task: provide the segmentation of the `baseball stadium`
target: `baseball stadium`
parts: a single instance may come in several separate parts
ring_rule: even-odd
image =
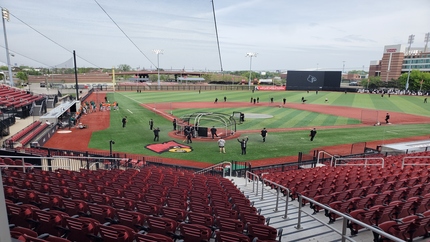
[[[0,62],[0,242],[352,242],[430,242],[430,107],[427,100],[430,95],[430,60],[428,24],[430,20],[430,1],[412,1],[413,16],[405,15],[404,2],[362,1],[136,1],[81,0],[65,1],[6,1],[1,4],[4,41]]]
[[[30,105],[33,112],[42,112],[45,104],[47,112],[39,116],[23,117],[24,111],[14,118],[15,123],[8,128],[10,134],[4,137],[1,162],[5,204],[12,236],[21,237],[23,233],[50,234],[45,241],[309,241],[365,241],[385,239],[395,241],[426,240],[428,220],[428,170],[430,135],[430,113],[423,96],[401,95],[385,95],[344,91],[286,90],[269,91],[243,86],[178,85],[161,87],[161,91],[145,85],[118,84],[114,89],[92,88],[85,90],[77,100],[68,95],[55,96],[51,105],[47,95],[44,103]],[[1,90],[11,96],[23,91],[4,85]],[[247,138],[246,156],[242,154],[240,140]],[[225,139],[225,153],[219,152],[218,139]],[[194,127],[190,143],[185,134],[189,126]],[[268,132],[264,143],[260,132],[264,127]],[[310,141],[310,130],[316,128],[314,141]],[[159,129],[159,139],[155,141],[154,129]],[[211,128],[216,128],[216,136],[211,136]],[[409,234],[407,224],[416,229]],[[42,94],[27,94],[35,99]]]

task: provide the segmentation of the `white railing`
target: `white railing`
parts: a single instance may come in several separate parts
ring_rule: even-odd
[[[288,219],[287,215],[288,209],[288,199],[290,194],[290,190],[287,188],[281,185],[266,179],[262,179],[261,200],[265,199],[264,198],[264,188],[265,182],[266,182],[277,187],[277,192],[276,203],[274,211],[276,212],[278,211],[278,207],[280,195],[280,189],[284,189],[287,193],[286,196],[285,213],[283,217],[284,219]]]
[[[258,196],[258,182],[260,181],[260,177],[256,174],[252,173],[248,171],[246,171],[245,176],[245,186],[249,185],[248,184],[248,180],[250,180],[251,176],[252,178],[251,180],[253,181],[252,185],[253,184],[252,192],[255,192],[255,186],[256,188],[256,196]]]
[[[404,169],[404,166],[408,165],[417,166],[429,166],[430,164],[430,156],[412,156],[410,157],[403,157],[402,162],[402,169]],[[429,163],[406,163],[406,160],[411,159],[421,159],[423,158],[428,159],[427,162]]]
[[[336,167],[339,166],[365,166],[363,167],[372,166],[382,166],[382,168],[384,168],[385,159],[381,157],[377,157],[359,158],[338,158],[336,157],[332,160],[331,165],[332,166]],[[348,164],[350,163],[344,164],[337,164],[338,161],[361,161],[364,160],[364,163]],[[369,163],[369,161],[380,161],[382,162],[377,164],[371,163]]]
[[[320,158],[320,154],[325,154],[331,157],[331,161],[329,162],[332,162],[334,157],[336,156],[334,155],[333,155],[325,151],[319,151],[317,157],[317,165],[321,163],[319,162]]]
[[[120,169],[120,162],[123,158],[86,157],[76,156],[58,156],[46,157],[24,156],[0,156],[3,158],[9,158],[13,160],[20,160],[23,165],[0,165],[0,168],[8,168],[6,167],[15,168],[22,168],[22,171],[26,172],[26,170],[34,168],[40,168],[43,170],[68,169],[66,170],[79,171],[83,168],[88,168],[93,170],[97,169],[93,166],[102,164],[98,169],[106,169],[104,162],[105,160],[110,161],[110,165],[107,166],[112,169],[113,165]],[[40,165],[29,164],[29,162],[24,162],[27,160],[40,160]]]
[[[214,170],[218,170],[223,172],[223,177],[225,177],[225,172],[228,168],[229,172],[229,176],[232,176],[232,166],[231,162],[227,162],[226,161],[219,163],[215,165],[208,167],[198,171],[194,172],[194,174],[204,174],[210,172]]]

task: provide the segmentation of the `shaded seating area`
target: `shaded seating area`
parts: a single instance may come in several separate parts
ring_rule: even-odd
[[[23,147],[29,144],[35,138],[40,134],[46,130],[50,126],[46,123],[43,123],[39,121],[35,121],[16,134],[4,141],[4,146],[7,147],[12,148],[19,147]]]
[[[0,85],[0,107],[2,112],[11,112],[11,111],[15,112],[18,117],[25,118],[31,115],[33,105],[39,104],[43,103],[46,98],[44,95],[34,95],[27,91],[5,85]],[[46,106],[45,109],[46,112]]]

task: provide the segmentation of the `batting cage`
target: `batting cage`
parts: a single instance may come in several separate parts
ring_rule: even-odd
[[[379,120],[379,112],[376,110],[365,109],[361,111],[361,123],[369,125],[378,125],[380,121]]]
[[[206,112],[198,112],[181,116],[177,122],[178,128],[178,132],[182,132],[188,127],[192,127],[194,132],[195,137],[206,137],[210,136],[210,130],[214,127],[217,131],[217,135],[220,137],[227,137],[236,133],[236,122],[235,118],[231,115],[226,114],[222,113]]]

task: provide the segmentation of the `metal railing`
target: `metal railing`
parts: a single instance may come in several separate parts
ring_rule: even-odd
[[[262,181],[261,198],[259,199],[263,200],[264,198],[264,188],[265,182],[266,182],[277,187],[277,190],[276,203],[274,211],[276,212],[278,211],[278,207],[280,195],[280,189],[284,189],[287,192],[286,197],[285,209],[285,213],[283,217],[284,219],[288,219],[287,215],[288,209],[288,200],[290,193],[289,189],[284,186],[263,178]]]
[[[20,165],[0,165],[0,167],[22,168],[24,172],[28,169],[39,168],[43,170],[64,169],[75,171],[79,171],[82,169],[89,169],[93,170],[100,169],[110,169],[112,168],[125,169],[127,168],[120,165],[120,161],[125,158],[110,158],[75,156],[57,156],[47,157],[25,156],[0,156],[3,158],[9,158],[13,160],[20,160],[22,164]],[[109,161],[109,164],[104,163],[104,161]],[[38,164],[33,164],[29,162],[30,161]]]
[[[225,177],[225,173],[227,169],[229,172],[229,176],[232,176],[232,164],[233,163],[224,161],[224,162],[219,163],[215,165],[208,167],[198,171],[194,172],[194,174],[204,174],[218,169],[220,172],[222,169],[223,177]]]
[[[430,156],[413,156],[411,157],[403,157],[402,160],[402,169],[404,169],[404,166],[408,165],[417,166],[429,166],[430,164],[430,163],[406,163],[404,162],[408,159],[417,159],[417,158],[419,159],[424,158],[429,159],[430,162]]]
[[[315,164],[320,164],[319,159],[320,161],[320,154],[325,154],[331,157],[331,158],[330,165],[331,163],[332,162],[334,157],[336,156],[334,155],[333,155],[325,151],[319,151],[317,157],[317,163]]]
[[[371,166],[376,166],[381,165],[383,169],[384,167],[385,162],[384,158],[380,157],[359,158],[339,158],[335,157],[332,161],[331,166],[335,166],[333,167],[340,166],[363,166],[364,164],[364,167]],[[362,161],[362,160],[366,161],[364,163],[350,164],[337,164],[337,161]],[[369,164],[371,163],[367,162],[371,160],[379,160],[383,161],[379,164]],[[334,161],[334,165],[333,163]]]
[[[257,187],[256,190],[256,194],[254,195],[258,196],[258,183],[260,180],[259,176],[258,175],[248,171],[246,171],[245,176],[245,186],[249,185],[248,184],[248,182],[249,178],[247,177],[252,177],[253,185],[252,193],[253,192],[255,192],[255,186]]]
[[[360,226],[370,230],[375,233],[381,235],[386,238],[396,242],[405,242],[405,241],[383,231],[377,228],[362,222],[354,218],[353,218],[346,214],[340,212],[328,206],[324,205],[298,193],[298,200],[299,204],[298,213],[298,219],[297,226],[294,227],[297,229],[304,229],[301,227],[302,207],[302,200],[304,199],[316,205],[333,213],[342,218],[342,231],[340,232],[331,226],[330,226],[322,221],[317,220],[322,223],[331,229],[335,232],[342,236],[341,241],[345,242],[346,240],[353,241],[347,234],[347,228],[348,220]]]
[[[252,180],[253,181],[253,185],[252,192],[255,192],[255,195],[258,196],[258,184],[261,180],[262,184],[260,201],[264,199],[264,189],[265,181],[272,185],[276,186],[277,188],[277,194],[276,203],[274,211],[277,212],[278,210],[279,201],[280,195],[280,188],[284,189],[287,193],[286,197],[285,214],[283,218],[288,219],[287,215],[288,209],[288,198],[290,193],[289,189],[283,186],[266,179],[262,178],[262,179],[256,174],[246,171],[245,178],[245,186],[249,185],[248,184],[248,180]],[[262,176],[268,173],[263,173]]]

